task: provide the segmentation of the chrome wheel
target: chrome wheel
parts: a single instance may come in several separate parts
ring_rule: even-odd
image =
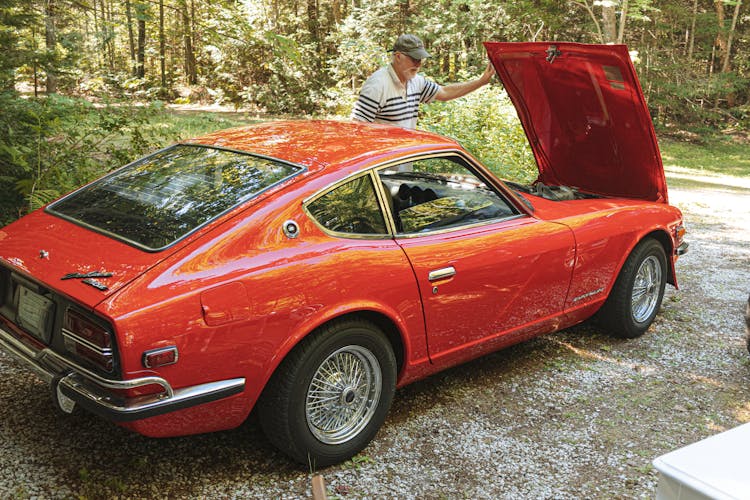
[[[331,354],[322,362],[313,376],[307,391],[305,403],[305,412],[308,428],[315,438],[325,444],[339,444],[354,438],[371,420],[380,400],[382,383],[381,367],[373,353],[362,346],[351,345],[340,348]]]
[[[631,303],[633,318],[636,322],[641,323],[647,320],[653,313],[659,302],[663,277],[662,276],[662,267],[658,259],[652,255],[645,259],[638,268],[634,281],[631,299]]]
[[[653,238],[646,238],[637,244],[624,263],[606,301],[596,315],[597,322],[606,328],[614,335],[624,338],[635,338],[645,333],[653,321],[660,307],[669,271],[666,253],[661,243]]]

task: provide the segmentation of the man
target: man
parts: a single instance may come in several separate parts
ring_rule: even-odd
[[[368,122],[385,123],[412,129],[416,127],[419,104],[432,102],[433,100],[448,101],[465,95],[488,83],[496,72],[490,63],[480,78],[471,81],[442,86],[418,74],[423,59],[430,57],[421,40],[413,34],[401,34],[393,46],[391,63],[375,72],[363,85],[352,112],[352,119]]]

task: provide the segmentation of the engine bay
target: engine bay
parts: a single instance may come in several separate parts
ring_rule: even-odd
[[[538,182],[529,185],[525,185],[513,182],[505,182],[508,186],[520,193],[529,194],[553,201],[565,201],[583,199],[601,198],[601,196],[588,193],[582,192],[576,187],[548,185]]]

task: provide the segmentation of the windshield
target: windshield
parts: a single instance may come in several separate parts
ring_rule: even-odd
[[[301,171],[302,167],[263,157],[221,149],[192,145],[176,145],[135,162],[79,190],[48,207],[49,212],[89,226],[132,244],[151,250],[164,248],[237,205],[255,196],[264,190]]]

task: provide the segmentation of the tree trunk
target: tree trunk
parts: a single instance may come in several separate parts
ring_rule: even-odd
[[[56,10],[55,0],[45,0],[45,44],[48,55],[48,59],[45,64],[46,80],[46,90],[47,94],[53,94],[57,92],[57,79],[56,69],[54,66],[56,57],[53,56],[56,52],[56,33],[55,20]]]
[[[584,8],[587,12],[593,23],[596,29],[596,32],[600,41],[604,43],[604,36],[601,28],[593,9],[593,1],[591,6],[588,4],[588,0],[573,0],[574,4]]]
[[[334,28],[338,27],[342,20],[342,8],[339,0],[332,0],[331,4],[332,16],[332,20],[334,24]]]
[[[602,23],[604,43],[614,43],[617,39],[617,23],[615,7],[615,3],[612,1],[602,1]]]
[[[136,66],[136,77],[141,78],[145,78],[145,55],[146,33],[146,25],[147,5],[140,2],[136,4],[137,20],[137,43]]]
[[[164,0],[159,0],[159,50],[160,72],[161,87],[163,92],[166,88],[166,81],[165,58],[165,44],[164,17]]]
[[[722,73],[729,72],[731,68],[730,59],[733,40],[735,34],[737,21],[739,14],[740,8],[742,3],[741,0],[738,0],[735,7],[731,24],[726,40],[726,49],[722,66]]]
[[[181,11],[183,23],[183,36],[184,58],[184,69],[187,84],[192,85],[197,84],[197,75],[195,65],[195,58],[193,50],[191,27],[191,22],[187,2],[186,0],[181,0]]]
[[[687,57],[688,61],[692,61],[693,56],[696,24],[698,7],[698,0],[694,0],[693,3],[690,32],[689,37]]]
[[[400,0],[400,7],[399,32],[404,33],[409,25],[408,21],[410,17],[411,11],[411,7],[410,0]]]
[[[102,13],[102,17],[105,21],[105,37],[109,68],[111,72],[115,72],[115,32],[111,9],[111,3],[101,0]]]
[[[622,44],[624,40],[624,34],[627,17],[628,4],[628,0],[622,0],[622,3],[620,19],[617,38],[617,43]]]
[[[98,11],[95,2],[92,9],[94,20],[94,33],[95,43],[97,48],[96,52],[98,57],[97,58],[97,62],[100,69],[104,69],[104,59],[102,53],[104,51],[98,50],[99,43],[101,38],[101,31],[98,16]]]
[[[200,38],[198,37],[199,30],[196,29],[196,7],[195,0],[191,0],[190,9],[190,27],[192,44],[193,60],[193,65],[195,69],[196,77],[196,82],[199,67],[195,55],[198,50]]]
[[[131,73],[133,76],[137,76],[136,67],[136,50],[135,43],[133,26],[132,21],[132,15],[131,4],[130,0],[125,0],[125,5],[127,25],[129,45],[129,51],[131,67]]]
[[[307,26],[311,41],[317,46],[319,41],[319,18],[318,5],[317,0],[307,0]]]
[[[718,30],[714,45],[716,49],[716,55],[715,62],[723,61],[726,51],[727,41],[726,43],[725,20],[725,12],[723,0],[715,0],[714,4],[715,6],[717,17]]]

